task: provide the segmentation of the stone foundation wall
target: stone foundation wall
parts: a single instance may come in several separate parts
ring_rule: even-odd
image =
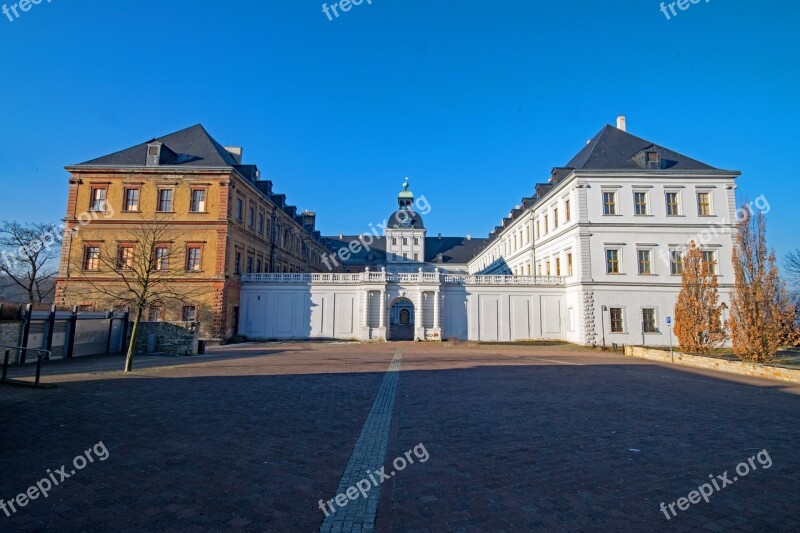
[[[160,353],[181,356],[197,354],[199,328],[197,323],[177,322],[140,322],[135,349],[136,354],[148,354],[148,337],[154,333],[157,337],[157,343],[155,353]]]
[[[709,357],[690,355],[675,351],[674,356],[674,364],[691,367],[708,369],[760,378],[778,380],[796,383],[800,383],[800,370],[736,361],[730,361]],[[625,355],[667,363],[672,363],[673,359],[669,351],[653,349],[635,346],[625,346]]]

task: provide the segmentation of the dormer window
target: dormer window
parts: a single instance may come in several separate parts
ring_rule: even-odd
[[[656,151],[648,151],[646,154],[646,161],[647,169],[661,169],[661,161],[659,153]]]
[[[147,145],[147,153],[146,166],[158,166],[160,163],[160,159],[162,143],[158,142],[154,142]]]

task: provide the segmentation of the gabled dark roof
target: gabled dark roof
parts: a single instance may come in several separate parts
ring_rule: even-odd
[[[664,164],[661,169],[680,170],[716,170],[711,166],[630,134],[611,125],[607,125],[565,166],[569,168],[591,170],[621,170],[640,169],[645,168],[636,162],[634,158],[648,148],[659,153]]]
[[[249,165],[240,165],[234,157],[221,145],[209,135],[202,125],[198,124],[165,136],[150,140],[126,149],[82,163],[75,166],[132,167],[146,167],[147,145],[157,140],[163,144],[162,151],[166,147],[173,155],[167,158],[162,157],[161,165],[169,165],[191,167],[253,167]]]
[[[437,264],[464,264],[473,259],[486,243],[487,239],[459,237],[425,237],[425,262]],[[370,266],[385,263],[387,259],[386,244],[386,237],[375,237],[371,244],[367,237],[363,242],[369,244],[370,250],[361,247],[358,253],[351,253],[349,259],[344,263],[351,266],[358,265]],[[351,242],[360,242],[361,235],[342,235],[340,236],[328,236],[322,237],[322,242],[335,253],[341,248],[347,248]]]
[[[488,239],[478,238],[452,237],[427,237],[425,240],[425,251],[426,261],[435,264],[448,264],[452,263],[461,264],[465,264],[476,256],[484,246]]]
[[[357,253],[350,252],[350,258],[343,263],[350,265],[363,265],[367,266],[378,263],[384,263],[386,260],[386,237],[373,237],[372,243],[369,242],[369,238],[365,237],[362,242],[369,245],[369,250],[366,250],[362,245]],[[325,236],[321,237],[322,243],[328,247],[333,253],[337,253],[339,249],[348,247],[351,242],[359,242],[362,236],[358,235],[341,235],[339,236]]]

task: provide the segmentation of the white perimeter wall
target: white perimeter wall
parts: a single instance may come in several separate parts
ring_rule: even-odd
[[[362,284],[266,283],[244,283],[241,294],[241,314],[239,332],[247,337],[263,339],[298,339],[319,338],[356,339],[385,338],[386,331],[379,322],[382,288],[388,296],[384,313],[384,325],[388,320],[388,305],[399,295],[409,298],[415,305],[415,325],[435,330],[433,322],[435,292],[431,286],[400,286],[393,284],[386,286]],[[567,300],[564,287],[452,285],[439,286],[441,338],[487,341],[510,341],[528,339],[541,339],[581,341],[577,332],[567,335]]]

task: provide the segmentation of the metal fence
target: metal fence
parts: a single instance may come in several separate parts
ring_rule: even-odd
[[[49,359],[61,359],[81,356],[122,352],[127,336],[129,315],[127,311],[108,312],[80,311],[75,308],[67,311],[59,310],[54,306],[47,310],[36,310],[30,304],[20,309],[20,336],[17,363],[33,362],[36,358],[28,358],[28,352],[34,349],[41,349],[49,352]]]

